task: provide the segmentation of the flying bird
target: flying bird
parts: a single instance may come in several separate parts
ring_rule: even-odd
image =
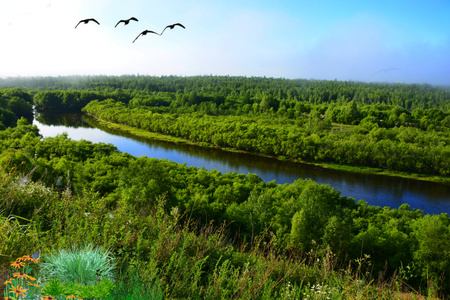
[[[83,22],[85,24],[86,24],[91,21],[92,21],[98,24],[99,25],[101,24],[96,20],[92,18],[88,19],[86,19],[79,21],[79,22],[75,27],[76,29],[78,25]]]
[[[132,17],[126,20],[120,20],[115,26],[116,28],[119,24],[119,23],[123,22],[125,24],[123,25],[128,25],[131,20],[137,21],[139,20],[133,17]]]
[[[179,23],[174,23],[176,24],[169,25],[165,27],[163,31],[162,31],[160,35],[162,35],[164,31],[168,28],[172,29],[176,26],[179,26],[183,28],[184,29],[185,29],[185,25],[184,27],[183,25]]]
[[[148,30],[144,30],[146,31],[141,32],[135,39],[133,42],[133,43],[142,35],[146,35],[147,33],[151,33],[159,35],[161,35],[153,31]]]

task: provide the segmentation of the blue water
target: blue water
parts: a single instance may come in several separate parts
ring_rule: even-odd
[[[317,182],[329,185],[335,189],[341,191],[341,195],[367,201],[370,205],[385,206],[396,208],[405,203],[409,204],[411,208],[420,209],[429,214],[450,213],[450,185],[437,183],[383,176],[362,174],[318,168],[314,166],[283,161],[246,154],[235,153],[186,145],[180,145],[168,142],[141,140],[134,138],[119,135],[120,133],[109,133],[97,128],[44,125],[35,120],[33,124],[38,126],[42,135],[46,137],[53,137],[64,132],[68,134],[69,138],[76,140],[86,139],[93,142],[112,143],[121,151],[138,157],[143,156],[161,159],[165,159],[179,163],[184,163],[188,166],[203,167],[208,170],[214,169],[223,173],[232,172],[247,174],[252,173],[256,174],[265,181],[276,180],[277,184],[290,183],[299,178],[309,178]]]

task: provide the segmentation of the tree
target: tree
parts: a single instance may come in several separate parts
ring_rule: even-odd
[[[446,214],[432,216],[427,215],[417,221],[414,225],[414,235],[418,243],[418,248],[413,252],[414,261],[421,271],[422,278],[428,278],[433,280],[434,284],[438,284],[440,280],[441,276],[445,276],[447,280],[444,281],[443,288],[450,289],[450,282],[448,281],[448,274],[450,274],[450,220]]]
[[[315,243],[321,245],[325,234],[325,227],[329,226],[327,239],[333,235],[333,228],[339,224],[336,220],[328,221],[332,216],[343,217],[342,213],[343,207],[351,207],[353,201],[349,200],[342,196],[331,187],[324,185],[320,185],[311,181],[306,186],[302,191],[297,201],[300,207],[300,211],[295,214],[292,221],[291,240],[297,244],[303,250],[308,250]],[[338,226],[345,227],[344,221]]]
[[[12,112],[18,116],[32,117],[33,116],[32,105],[28,102],[16,96],[14,96],[8,101],[8,105],[7,106]]]
[[[360,113],[357,105],[355,101],[350,101],[342,112],[343,116],[344,117],[342,117],[345,124],[350,124],[354,125],[359,123],[360,119]]]
[[[313,237],[309,229],[310,222],[309,218],[305,214],[304,208],[295,213],[292,219],[292,224],[290,236],[290,242],[293,247],[301,251],[305,252],[309,250],[311,246],[313,241]]]
[[[323,243],[325,245],[329,245],[332,251],[340,256],[346,254],[350,246],[353,235],[352,231],[353,227],[351,219],[343,215],[338,216],[334,215],[329,218],[326,226],[324,230]]]

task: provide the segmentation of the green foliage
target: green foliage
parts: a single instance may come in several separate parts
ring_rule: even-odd
[[[109,299],[115,288],[116,288],[115,283],[109,280],[104,280],[99,282],[94,286],[90,285],[88,286],[81,284],[63,282],[56,280],[51,280],[44,284],[42,290],[42,294],[46,295],[50,295],[57,298],[63,296],[63,299],[67,299],[67,296],[74,295],[78,299],[95,299],[99,298],[104,299]]]
[[[89,285],[97,285],[98,282],[106,279],[110,280],[114,280],[114,276],[113,272],[115,267],[114,259],[109,251],[106,251],[88,244],[86,246],[78,248],[73,248],[68,250],[62,249],[54,253],[43,256],[43,262],[40,266],[40,270],[39,274],[44,281],[57,280],[62,282]]]
[[[11,127],[15,125],[17,120],[17,116],[11,111],[2,107],[0,107],[0,120],[4,126],[9,127]]]
[[[7,127],[13,127],[16,125],[16,121],[21,117],[24,117],[31,121],[32,116],[33,118],[32,103],[33,103],[32,96],[27,92],[19,88],[13,89],[0,89],[0,123]]]
[[[449,294],[450,288],[443,277],[449,272],[449,215],[424,216],[422,211],[403,205],[398,209],[374,207],[342,196],[332,188],[305,179],[282,185],[263,181],[255,174],[223,173],[179,165],[169,161],[135,157],[121,153],[111,145],[69,140],[66,135],[41,139],[35,126],[26,125],[23,119],[14,127],[0,131],[0,213],[0,237],[6,242],[0,244],[0,254],[12,256],[41,245],[47,252],[51,249],[77,249],[88,240],[94,246],[115,252],[117,269],[130,278],[137,269],[136,288],[117,277],[117,285],[110,297],[132,298],[142,294],[158,299],[190,297],[262,299],[329,296],[368,299],[391,298],[407,286],[436,293]],[[428,174],[449,175],[449,137],[445,122],[449,112],[448,90],[422,85],[390,85],[253,78],[206,77],[178,78],[128,77],[124,76],[29,81],[47,84],[33,99],[43,109],[78,110],[89,101],[86,110],[103,118],[156,132],[178,136],[201,143],[296,159],[368,166]],[[96,282],[96,269],[84,266],[80,278],[83,283]],[[12,98],[4,93],[0,100],[2,104]],[[387,288],[388,282],[396,282],[394,289]],[[56,276],[63,286],[70,286]],[[57,89],[47,93],[50,86]]]
[[[450,273],[450,222],[447,215],[441,214],[443,215],[426,216],[415,223],[413,229],[413,233],[417,240],[418,245],[413,254],[415,265],[418,267],[421,277],[434,282],[434,284],[441,288],[448,289],[450,288],[450,283],[440,276]]]
[[[116,282],[116,286],[111,291],[110,295],[109,295],[103,299],[108,300],[136,300],[145,299],[154,300],[163,299],[163,292],[159,286],[155,282],[146,280],[143,279],[140,274],[139,269],[130,269],[124,274],[120,275]]]
[[[103,100],[107,98],[101,93],[82,91],[84,92],[76,91],[43,91],[41,92],[37,92],[34,96],[34,103],[37,110],[63,111],[70,112],[78,112],[88,103],[93,100],[97,100],[98,99]],[[121,100],[116,98],[114,99]]]

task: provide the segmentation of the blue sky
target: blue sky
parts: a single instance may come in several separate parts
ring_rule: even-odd
[[[252,76],[380,82],[428,83],[440,85],[450,85],[450,0],[395,0],[385,1],[283,0],[273,1],[201,0],[197,1],[179,0],[16,0],[12,1],[0,0],[0,35],[2,39],[0,50],[0,77],[17,76],[112,75],[132,74],[151,75],[215,75]],[[177,27],[161,36],[149,34],[131,42],[144,30],[162,31],[165,25],[181,22],[187,29]],[[119,21],[134,16],[140,21],[113,27]],[[90,23],[75,26],[80,20],[95,17],[101,24]]]

